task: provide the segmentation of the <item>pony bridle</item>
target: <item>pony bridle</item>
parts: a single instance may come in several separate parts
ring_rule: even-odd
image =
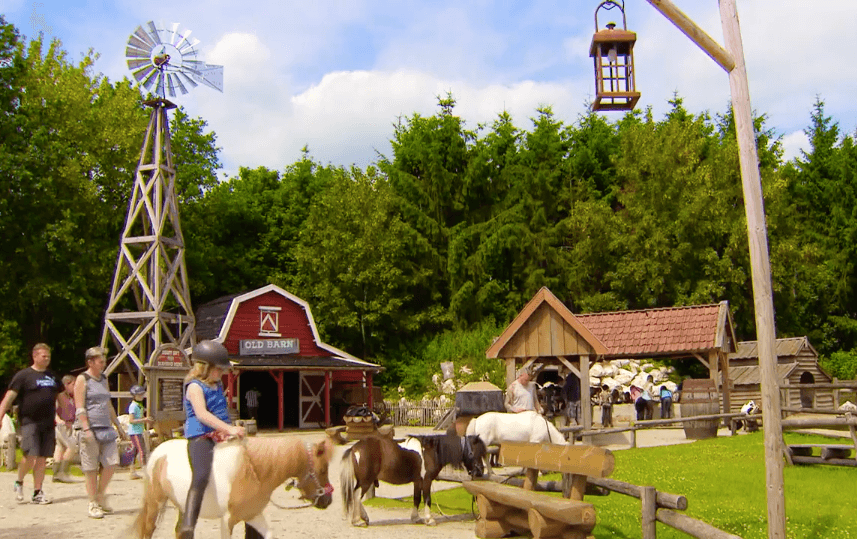
[[[323,496],[332,494],[334,490],[333,486],[329,483],[324,486],[323,487],[313,469],[312,450],[310,444],[306,444],[307,460],[307,470],[303,477],[299,482],[299,486],[304,484],[308,479],[312,479],[315,484],[315,488],[312,501],[314,505],[316,501]]]

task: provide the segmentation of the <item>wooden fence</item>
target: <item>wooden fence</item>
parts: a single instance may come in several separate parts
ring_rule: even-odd
[[[453,403],[443,404],[438,401],[430,400],[424,400],[422,401],[385,401],[388,413],[388,417],[394,426],[429,426],[433,427],[439,423],[450,410]]]

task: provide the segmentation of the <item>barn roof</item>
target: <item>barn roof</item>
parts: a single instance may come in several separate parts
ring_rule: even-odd
[[[230,359],[240,367],[309,367],[333,369],[356,369],[374,371],[382,370],[381,366],[358,358],[321,340],[308,303],[300,298],[275,285],[271,284],[248,292],[223,296],[199,307],[196,314],[196,334],[199,340],[208,339],[223,343],[226,339],[231,325],[242,303],[262,295],[273,292],[299,305],[302,309],[307,319],[314,343],[322,353],[315,356],[289,354],[281,355],[253,356],[230,356]]]
[[[734,331],[727,301],[716,304],[711,304],[641,310],[579,314],[575,316],[609,349],[605,357],[622,357],[690,354],[715,349],[731,352],[735,346]]]
[[[777,357],[786,357],[799,355],[804,351],[809,351],[812,355],[817,357],[818,355],[814,348],[810,345],[807,336],[801,337],[776,339],[775,350]],[[737,350],[733,353],[729,354],[729,359],[758,359],[758,341],[743,341],[738,343]]]

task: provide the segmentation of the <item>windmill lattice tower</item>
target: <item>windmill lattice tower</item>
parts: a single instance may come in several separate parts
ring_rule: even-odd
[[[122,237],[101,339],[101,346],[107,346],[110,339],[118,352],[104,371],[107,376],[124,364],[133,381],[140,384],[144,365],[149,363],[151,355],[163,345],[170,344],[186,349],[195,343],[195,319],[191,305],[184,253],[185,247],[180,225],[175,185],[176,177],[171,146],[167,111],[176,106],[165,99],[156,99],[145,102],[152,110],[141,153]]]

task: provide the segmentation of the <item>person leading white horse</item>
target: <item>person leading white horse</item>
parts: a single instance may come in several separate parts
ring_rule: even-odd
[[[508,386],[504,403],[507,412],[517,413],[527,411],[531,411],[542,412],[541,405],[536,395],[536,386],[532,379],[532,372],[529,367],[523,367],[518,372],[517,378]]]

